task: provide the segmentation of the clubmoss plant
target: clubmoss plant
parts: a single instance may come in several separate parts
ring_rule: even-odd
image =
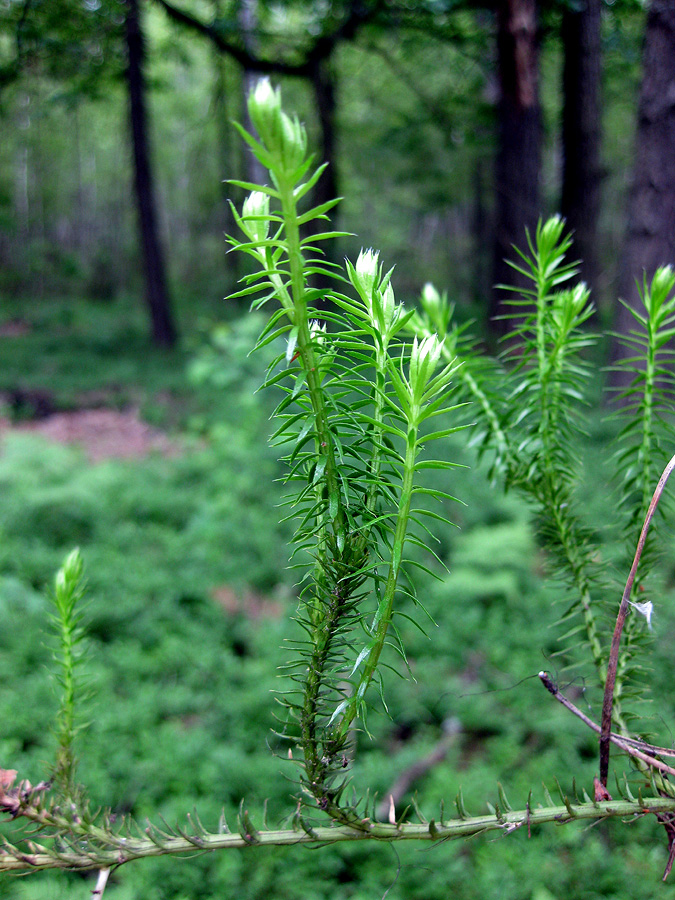
[[[534,236],[527,235],[529,253],[518,251],[519,261],[511,265],[533,285],[511,301],[514,327],[506,337],[507,347],[500,366],[462,348],[462,333],[452,325],[452,311],[446,300],[428,286],[422,294],[421,309],[409,322],[415,334],[424,335],[441,322],[444,333],[455,336],[444,345],[453,348],[461,375],[452,390],[474,401],[472,408],[482,428],[481,449],[493,454],[492,473],[502,475],[505,488],[516,490],[531,501],[535,526],[551,570],[568,584],[569,603],[560,620],[563,630],[558,655],[569,668],[592,658],[599,687],[607,690],[605,704],[620,737],[632,738],[631,722],[638,717],[639,702],[646,694],[642,666],[653,606],[645,578],[660,553],[657,532],[644,528],[644,542],[636,559],[619,631],[608,678],[612,627],[622,587],[606,571],[591,531],[583,522],[576,486],[581,465],[575,450],[582,434],[584,406],[588,403],[590,372],[587,353],[597,339],[584,327],[594,313],[586,285],[567,286],[576,273],[576,265],[566,260],[571,244],[562,219],[556,216],[538,225]],[[622,528],[628,554],[637,541],[643,520],[650,520],[657,507],[649,508],[653,490],[675,442],[671,421],[673,376],[667,365],[673,355],[669,345],[675,333],[675,275],[669,266],[658,269],[650,283],[645,278],[641,292],[642,310],[631,310],[638,327],[622,339],[631,352],[616,365],[631,376],[630,384],[621,394],[618,416],[623,421],[614,469],[622,474],[617,505],[624,517]],[[601,782],[606,786],[609,724],[605,725]],[[672,787],[665,781],[659,790],[672,796]]]
[[[51,618],[57,641],[57,647],[54,653],[55,670],[54,675],[59,689],[60,699],[55,728],[57,743],[56,760],[52,777],[56,791],[67,804],[78,801],[81,790],[76,782],[76,767],[75,742],[77,733],[84,726],[80,720],[86,689],[84,682],[84,670],[85,630],[82,625],[81,601],[84,593],[83,562],[79,549],[75,549],[67,557],[55,577],[52,598],[55,611]]]
[[[400,337],[411,315],[396,301],[390,272],[384,273],[376,251],[363,250],[355,263],[347,262],[347,279],[325,264],[316,243],[336,236],[329,231],[302,238],[302,227],[314,219],[322,219],[334,203],[300,212],[299,203],[323,171],[312,168],[304,128],[282,111],[280,94],[263,78],[251,96],[248,110],[259,137],[240,131],[258,159],[268,169],[272,187],[236,183],[251,191],[237,220],[248,241],[231,243],[254,258],[259,269],[248,277],[242,294],[259,293],[255,307],[272,300],[278,306],[259,342],[285,336],[287,350],[271,367],[266,384],[281,387],[285,394],[275,413],[280,422],[272,440],[287,446],[291,513],[297,521],[295,558],[309,557],[298,620],[306,635],[288,669],[298,690],[283,698],[289,714],[283,725],[284,734],[299,745],[304,759],[303,787],[319,806],[343,823],[360,823],[362,814],[340,806],[354,723],[364,724],[368,689],[375,680],[381,688],[380,660],[387,640],[392,639],[401,657],[406,658],[393,621],[405,596],[399,584],[409,542],[423,543],[409,527],[421,524],[422,511],[413,507],[420,469],[446,467],[448,463],[425,458],[422,447],[449,434],[455,427],[420,435],[425,422],[450,411],[446,399],[455,368],[452,359],[440,364],[444,341],[433,333],[407,343]],[[317,273],[330,277],[336,289],[320,296],[310,283]],[[349,282],[356,295],[343,292]]]
[[[298,768],[300,792],[287,829],[258,827],[243,806],[233,832],[223,818],[211,832],[193,815],[187,827],[145,826],[92,811],[74,776],[83,629],[81,624],[82,560],[74,550],[57,576],[54,597],[59,647],[55,657],[62,698],[56,725],[57,751],[52,781],[34,786],[11,770],[0,770],[0,810],[33,829],[26,841],[2,843],[0,870],[99,869],[95,895],[102,895],[110,869],[139,858],[219,849],[356,841],[444,840],[495,831],[505,834],[550,822],[655,815],[668,831],[671,867],[675,849],[675,797],[666,777],[675,774],[667,749],[647,744],[634,726],[631,692],[643,689],[635,673],[644,652],[650,606],[649,584],[636,572],[649,526],[672,463],[649,501],[663,461],[663,444],[673,444],[666,413],[671,394],[667,344],[675,334],[675,273],[663,268],[644,287],[629,358],[620,363],[633,377],[622,397],[626,424],[618,457],[627,543],[636,542],[635,528],[647,517],[610,646],[611,618],[620,592],[601,564],[577,497],[577,443],[581,432],[593,337],[587,330],[593,311],[586,286],[578,283],[563,220],[555,216],[540,224],[513,266],[532,286],[512,299],[512,330],[501,360],[486,359],[466,330],[456,325],[446,296],[427,284],[417,309],[406,309],[396,300],[392,271],[384,268],[376,251],[365,249],[342,269],[326,261],[319,246],[341,235],[320,225],[337,200],[313,207],[307,203],[324,166],[315,167],[303,126],[282,109],[280,92],[262,78],[248,100],[254,134],[238,130],[269,175],[269,184],[233,183],[249,193],[234,217],[244,237],[231,237],[231,248],[252,258],[253,268],[235,297],[250,297],[255,310],[268,305],[271,313],[256,346],[285,342],[263,382],[280,393],[272,439],[286,463],[286,515],[296,523],[291,559],[299,574],[299,603],[281,700],[280,732]],[[379,821],[366,800],[347,796],[356,730],[367,734],[367,710],[384,702],[384,669],[406,669],[406,653],[397,625],[400,617],[417,618],[422,610],[412,575],[428,545],[434,519],[445,519],[453,496],[421,481],[425,470],[456,468],[447,457],[446,437],[469,425],[482,453],[489,457],[492,482],[525,495],[551,572],[566,584],[560,655],[569,666],[587,658],[605,698],[605,715],[600,725],[576,708],[544,671],[539,676],[548,692],[600,737],[601,759],[593,795],[576,788],[535,805],[530,794],[521,810],[512,810],[501,785],[486,815],[470,815],[459,792],[453,815],[411,822],[391,806],[387,822]],[[643,781],[635,797],[626,778],[616,780],[621,799],[612,799],[606,788],[610,744],[632,759]],[[657,534],[648,544],[647,568],[659,550]],[[330,291],[313,286],[317,275],[332,284]]]

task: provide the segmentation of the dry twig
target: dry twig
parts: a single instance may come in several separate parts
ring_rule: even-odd
[[[617,671],[619,650],[622,632],[630,604],[630,598],[639,563],[645,544],[649,528],[667,481],[675,465],[675,456],[673,456],[665,467],[654,493],[643,524],[636,551],[623,594],[617,616],[608,663],[602,712],[602,723],[600,733],[600,780],[606,788],[609,765],[609,745],[611,741],[611,728],[613,697]]]

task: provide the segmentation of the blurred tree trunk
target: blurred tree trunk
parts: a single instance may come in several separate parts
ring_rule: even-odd
[[[639,300],[636,282],[642,283],[644,273],[649,280],[660,265],[675,263],[675,6],[671,0],[653,0],[648,12],[643,57],[643,75],[638,114],[633,184],[629,201],[628,226],[619,279],[619,296],[632,307],[637,308]],[[626,308],[619,304],[614,328],[620,333],[627,333],[635,327],[635,321]],[[616,342],[611,353],[614,360],[625,353]]]
[[[239,16],[239,21],[242,33],[244,46],[249,54],[254,55],[257,43],[255,35],[258,24],[257,0],[242,0]],[[248,114],[247,97],[254,88],[260,76],[259,72],[246,66],[243,73],[243,91],[244,95],[243,112],[243,120],[244,126],[249,133],[255,132]],[[246,154],[246,168],[245,179],[255,184],[266,184],[269,180],[267,170],[247,147]]]
[[[166,279],[164,260],[158,227],[150,155],[144,72],[144,41],[141,26],[138,0],[126,0],[125,34],[127,47],[127,67],[126,74],[129,97],[129,111],[134,163],[134,185],[139,222],[146,286],[146,297],[151,317],[153,340],[159,346],[174,347],[177,336],[172,314]]]
[[[490,269],[490,244],[492,233],[492,222],[486,202],[486,177],[484,161],[479,158],[474,165],[473,182],[473,200],[471,218],[472,276],[472,298],[479,308],[484,305],[491,292]]]
[[[563,92],[564,102],[562,119],[563,175],[561,211],[574,235],[574,253],[581,261],[581,275],[591,288],[596,288],[599,271],[597,244],[597,226],[600,204],[600,150],[601,0],[586,0],[580,5],[564,6],[562,21],[562,37],[564,58],[563,79]]]
[[[232,85],[228,83],[227,63],[224,56],[216,47],[211,48],[215,76],[214,80],[212,100],[216,121],[216,137],[218,172],[222,203],[222,226],[225,234],[233,234],[235,230],[235,223],[228,200],[235,194],[233,186],[228,184],[227,180],[241,177],[240,167],[239,142],[234,141],[234,130],[231,126],[232,111],[229,102],[229,96],[233,93]],[[214,11],[217,22],[224,17],[221,0],[214,0]],[[229,267],[231,258],[227,253],[227,244],[223,241],[223,251]],[[239,109],[235,115],[239,116]]]
[[[331,55],[327,57],[313,60],[310,69],[310,81],[314,92],[316,108],[320,127],[321,143],[319,163],[329,163],[311,193],[311,206],[318,206],[333,199],[338,196],[336,147],[336,111],[335,78]],[[330,223],[320,220],[312,220],[306,227],[308,235],[316,234],[328,230],[337,230],[336,219],[339,207],[328,212],[332,219]],[[315,287],[326,291],[336,288],[331,278],[316,274],[313,278]],[[328,254],[326,262],[338,262],[335,242],[319,242],[319,247]]]
[[[493,258],[493,284],[519,284],[516,274],[504,260],[513,258],[513,244],[522,247],[525,242],[525,228],[535,229],[540,210],[539,178],[541,159],[541,117],[539,97],[539,63],[536,0],[497,0],[497,35],[498,71],[500,94],[498,105],[498,144],[495,168],[495,187],[496,201]],[[505,312],[501,304],[503,292],[494,287],[490,307],[491,328],[500,334],[505,331],[504,322],[493,322],[495,316]]]
[[[227,101],[228,87],[226,80],[225,63],[223,56],[213,51],[213,64],[215,73],[212,96],[212,102],[216,123],[216,149],[217,169],[222,199],[222,220],[224,231],[230,234],[233,230],[234,222],[228,202],[231,191],[226,179],[235,178],[238,174],[237,168],[234,162],[234,155],[232,151],[231,128],[228,121],[228,105]]]
[[[321,155],[320,162],[329,164],[313,191],[313,204],[318,205],[333,199],[338,195],[337,180],[335,75],[331,55],[324,58],[313,60],[310,70],[310,80],[314,93],[321,134]]]

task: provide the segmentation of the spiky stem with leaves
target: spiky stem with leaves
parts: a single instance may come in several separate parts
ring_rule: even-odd
[[[77,801],[80,794],[76,779],[75,737],[82,726],[77,720],[82,708],[82,681],[81,674],[85,633],[82,625],[81,600],[84,592],[83,573],[83,564],[80,552],[76,549],[69,554],[55,578],[52,598],[55,611],[52,620],[58,643],[53,657],[57,667],[55,676],[60,689],[60,700],[56,723],[57,752],[53,775],[53,782],[66,803]]]
[[[250,116],[258,137],[241,132],[256,156],[269,170],[272,186],[241,185],[252,191],[237,220],[249,240],[233,245],[254,257],[261,271],[248,277],[242,294],[263,291],[262,303],[274,297],[281,306],[260,340],[287,337],[287,351],[266,382],[280,385],[287,395],[276,410],[282,423],[274,438],[291,446],[287,458],[293,483],[305,482],[293,498],[299,524],[295,543],[314,560],[306,580],[299,620],[307,636],[291,676],[300,684],[300,697],[286,698],[293,719],[297,719],[305,769],[303,785],[319,806],[340,822],[359,822],[355,809],[343,809],[338,802],[346,782],[341,778],[356,720],[364,721],[368,688],[379,676],[379,661],[389,636],[410,527],[415,515],[412,506],[422,447],[419,430],[425,421],[448,411],[444,399],[455,367],[450,362],[439,370],[443,342],[433,334],[408,346],[399,337],[411,314],[395,301],[390,272],[384,275],[376,252],[363,250],[355,264],[347,263],[347,277],[356,292],[355,298],[341,291],[346,279],[324,266],[313,243],[335,236],[329,231],[303,240],[300,228],[312,219],[323,218],[332,203],[300,213],[298,203],[320,175],[320,168],[311,174],[304,129],[282,111],[279,92],[263,79],[249,99]],[[315,272],[333,276],[335,290],[329,294],[336,311],[319,313],[313,306],[318,294],[309,285]],[[425,436],[424,445],[449,433],[453,428]],[[359,647],[359,630],[366,632],[366,646]]]
[[[313,171],[303,127],[282,111],[279,92],[263,79],[249,99],[249,112],[258,137],[240,132],[270,174],[271,186],[237,183],[251,193],[235,217],[247,239],[231,243],[254,259],[257,267],[237,296],[260,295],[253,304],[278,303],[258,345],[284,338],[287,346],[271,367],[266,382],[283,390],[273,442],[286,447],[291,512],[297,523],[293,561],[305,571],[298,620],[305,633],[291,666],[285,734],[302,748],[302,788],[313,800],[299,801],[289,829],[257,828],[242,804],[235,835],[222,818],[217,832],[208,832],[194,815],[187,828],[143,828],[91,811],[74,778],[82,630],[78,605],[82,591],[82,562],[75,551],[57,576],[54,597],[59,648],[55,656],[63,695],[57,721],[57,760],[52,783],[15,782],[16,771],[0,769],[0,811],[33,827],[31,838],[16,844],[3,840],[0,871],[24,871],[45,868],[100,869],[95,893],[102,893],[111,868],[138,858],[226,848],[365,840],[444,840],[492,831],[508,833],[548,822],[655,815],[668,831],[670,851],[667,873],[675,857],[675,802],[664,779],[675,771],[666,761],[673,751],[630,737],[618,704],[636,642],[624,633],[624,656],[619,655],[621,628],[630,608],[636,561],[623,597],[611,656],[616,732],[610,730],[611,713],[598,725],[563,696],[546,672],[539,675],[547,690],[593,731],[634,759],[654,796],[634,798],[626,780],[616,782],[622,800],[613,800],[599,782],[594,795],[560,792],[560,805],[545,791],[545,805],[512,811],[501,785],[487,816],[470,816],[459,793],[454,817],[413,823],[397,817],[392,805],[387,823],[378,822],[367,806],[343,801],[350,746],[356,726],[365,727],[366,704],[379,675],[388,641],[406,658],[393,621],[406,595],[399,585],[408,543],[423,545],[412,529],[433,512],[413,507],[418,492],[445,502],[450,495],[417,483],[422,468],[450,468],[453,463],[422,458],[422,448],[462,427],[457,411],[467,396],[484,423],[483,448],[495,451],[492,470],[531,501],[542,542],[556,571],[565,574],[573,595],[569,616],[581,616],[583,636],[601,684],[606,678],[606,656],[597,622],[597,599],[606,585],[595,573],[592,543],[574,508],[576,411],[587,375],[584,354],[592,341],[582,328],[592,312],[585,286],[565,287],[575,268],[564,260],[570,243],[557,216],[540,225],[515,268],[534,285],[516,304],[515,324],[504,368],[480,358],[462,329],[453,324],[451,306],[430,285],[424,289],[420,312],[405,311],[395,300],[390,272],[384,274],[376,252],[364,250],[343,277],[324,261],[313,243],[337,236],[329,231],[302,238],[302,226],[325,216],[337,200],[302,212],[299,206],[321,174],[322,166]],[[638,494],[644,507],[656,455],[658,413],[671,384],[662,364],[666,342],[675,335],[675,274],[661,269],[643,293],[645,312],[635,316],[642,330],[629,338],[639,352],[626,363],[636,376],[625,396],[641,413],[624,432],[633,448],[621,458],[628,492]],[[334,277],[330,311],[317,311],[311,280],[316,273]],[[450,424],[430,433],[425,425],[445,414],[453,414]],[[334,819],[326,828],[311,818],[317,806]],[[357,296],[343,293],[350,282]],[[640,463],[630,470],[629,454]]]

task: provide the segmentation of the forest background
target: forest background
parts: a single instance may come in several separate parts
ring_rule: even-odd
[[[242,200],[223,180],[258,177],[229,123],[244,120],[244,93],[261,71],[283,82],[286,102],[309,125],[311,142],[332,167],[320,190],[343,195],[338,226],[359,236],[342,242],[340,252],[354,257],[360,246],[376,246],[395,269],[396,294],[411,305],[428,279],[447,291],[489,344],[499,336],[497,283],[512,279],[501,261],[541,215],[560,209],[571,223],[603,324],[623,328],[617,296],[634,301],[633,280],[672,259],[673,178],[667,177],[673,124],[664,86],[673,81],[675,33],[669,4],[589,3],[272,3],[2,0],[0,4],[0,295],[3,304],[0,384],[10,417],[16,420],[84,406],[140,407],[144,417],[184,441],[177,456],[89,465],[79,450],[49,446],[18,432],[5,439],[0,471],[3,493],[0,598],[4,615],[2,693],[4,763],[34,773],[48,755],[54,702],[44,669],[45,588],[67,548],[81,544],[89,573],[93,684],[115,703],[94,706],[83,769],[96,800],[117,810],[176,819],[196,804],[203,819],[246,802],[281,817],[292,789],[266,745],[272,721],[270,695],[295,585],[286,567],[285,528],[277,524],[276,463],[266,444],[268,404],[252,397],[265,361],[247,357],[256,329],[239,304],[222,302],[243,272],[222,238],[234,226],[226,199]],[[484,803],[483,785],[506,779],[516,792],[570,767],[592,781],[596,747],[531,687],[516,686],[555,651],[549,600],[524,506],[492,493],[480,472],[467,474],[459,493],[470,505],[455,517],[462,534],[441,531],[442,555],[452,574],[425,589],[440,632],[412,652],[425,677],[392,686],[391,718],[374,726],[375,742],[360,748],[362,783],[384,795],[405,772],[420,804],[464,789],[467,805]],[[459,897],[650,896],[665,850],[650,828],[626,835],[604,825],[590,833],[571,828],[523,839],[417,851],[356,847],[316,852],[227,853],[186,863],[149,861],[119,872],[108,888],[111,897],[286,897],[446,896],[449,882]],[[599,418],[590,432],[583,478],[592,522],[611,520],[611,498],[594,474],[614,432]],[[72,896],[79,882],[40,875],[39,880],[7,881],[7,897]],[[675,616],[665,610],[660,624],[665,664]],[[453,596],[462,596],[462,616],[446,610]],[[645,182],[659,189],[645,200],[637,188]]]

